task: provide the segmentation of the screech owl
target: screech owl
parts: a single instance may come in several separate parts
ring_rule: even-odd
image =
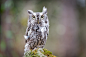
[[[47,14],[47,8],[43,7],[43,11],[41,12],[33,12],[32,10],[28,10],[29,17],[28,22],[28,24],[25,35],[24,34],[25,42],[26,42],[24,52],[25,50],[25,52],[30,50],[30,49],[34,50],[32,49],[39,48],[43,48],[45,45],[47,38],[47,37],[49,33],[49,22]]]

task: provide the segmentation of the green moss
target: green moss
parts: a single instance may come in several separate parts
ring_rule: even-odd
[[[51,54],[53,53],[51,52],[44,48],[45,49],[40,48],[38,48],[32,51],[33,50],[31,50],[25,53],[24,57],[57,57]]]

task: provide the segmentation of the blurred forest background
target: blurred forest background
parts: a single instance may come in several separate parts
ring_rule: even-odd
[[[23,36],[25,33],[27,25],[28,15],[27,10],[32,10],[36,12],[41,12],[44,5],[48,10],[48,16],[50,23],[50,30],[48,38],[46,43],[45,48],[52,52],[53,54],[59,57],[86,57],[86,1],[84,0],[3,0],[1,1],[0,2],[1,6],[0,11],[1,18],[0,19],[1,23],[0,24],[0,37],[1,35],[0,40],[0,57],[22,57],[24,52],[24,50],[25,40]]]

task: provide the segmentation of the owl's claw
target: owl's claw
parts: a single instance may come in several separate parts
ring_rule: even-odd
[[[24,37],[26,40],[30,37],[29,36],[24,35]]]

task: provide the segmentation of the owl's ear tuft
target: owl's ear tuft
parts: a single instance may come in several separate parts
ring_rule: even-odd
[[[32,10],[28,10],[28,13],[31,14],[34,12]]]
[[[46,14],[47,14],[47,7],[46,9],[44,5],[43,9],[43,13]]]

